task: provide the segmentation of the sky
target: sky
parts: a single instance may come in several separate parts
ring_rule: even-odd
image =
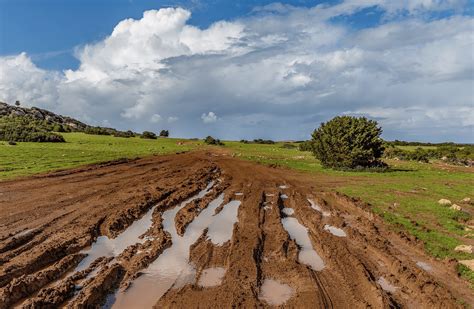
[[[168,129],[174,137],[202,137],[210,135],[223,139],[252,139],[305,140],[319,124],[337,115],[363,116],[377,120],[384,130],[383,137],[390,140],[474,142],[474,2],[467,0],[347,0],[328,1],[298,0],[277,2],[254,0],[183,0],[179,1],[137,0],[0,0],[0,101],[12,103],[19,99],[23,106],[35,106],[73,117],[90,124],[135,131]]]

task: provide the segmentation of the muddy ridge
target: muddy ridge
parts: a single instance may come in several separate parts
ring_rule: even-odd
[[[423,252],[423,243],[407,235],[394,233],[362,202],[334,193],[325,186],[325,179],[316,179],[309,175],[237,160],[221,152],[197,152],[120,161],[3,182],[0,191],[0,308],[84,308],[104,306],[108,308],[215,307],[364,308],[463,308],[464,304],[474,304],[474,296],[467,283],[458,277],[451,263],[432,259]],[[429,265],[428,270],[421,268],[419,262]]]

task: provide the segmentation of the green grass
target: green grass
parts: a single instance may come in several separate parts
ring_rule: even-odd
[[[418,148],[421,148],[427,150],[435,150],[439,147],[435,146],[396,146],[397,148],[408,151],[414,151]]]
[[[15,146],[11,146],[6,142],[0,142],[0,179],[6,179],[60,169],[70,168],[93,163],[113,160],[121,158],[130,158],[155,154],[164,154],[190,150],[195,148],[199,145],[199,141],[192,141],[179,139],[165,138],[161,138],[156,140],[136,138],[124,138],[102,135],[90,135],[82,133],[61,133],[64,137],[67,143],[19,143]],[[183,145],[178,145],[179,142],[183,142]]]

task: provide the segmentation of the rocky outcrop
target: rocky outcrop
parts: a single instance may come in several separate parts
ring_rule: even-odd
[[[72,130],[77,131],[83,131],[89,126],[75,119],[69,117],[58,115],[52,112],[42,109],[35,107],[28,108],[19,106],[14,106],[0,101],[0,117],[9,116],[17,116],[21,117],[24,116],[28,116],[38,120],[45,120],[51,123],[69,126]]]

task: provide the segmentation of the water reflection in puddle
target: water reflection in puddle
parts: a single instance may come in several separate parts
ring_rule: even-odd
[[[294,210],[291,208],[283,208],[282,211],[285,215],[290,216],[294,214]]]
[[[289,197],[285,194],[282,194],[280,195],[281,199],[286,199]]]
[[[316,271],[321,271],[325,267],[322,259],[313,248],[311,241],[309,237],[307,228],[300,224],[296,218],[290,217],[286,217],[281,220],[284,228],[287,231],[291,238],[295,240],[297,244],[301,247],[298,258],[299,261],[309,266]]]
[[[289,187],[286,185],[280,185],[279,188],[282,189],[286,189]]]
[[[294,291],[289,285],[281,283],[275,280],[271,279],[265,279],[261,287],[261,290],[259,295],[259,299],[263,300],[269,304],[275,306],[281,305],[291,298],[294,293]]]
[[[111,308],[151,308],[164,294],[169,288],[178,288],[195,281],[196,271],[193,265],[189,263],[190,246],[196,242],[206,228],[211,229],[216,232],[211,231],[212,237],[216,242],[224,241],[232,236],[228,236],[228,230],[223,231],[226,237],[214,236],[224,228],[219,224],[213,225],[213,223],[219,215],[214,215],[216,209],[224,202],[224,194],[221,194],[206,207],[188,226],[182,237],[177,234],[174,223],[174,219],[176,214],[184,205],[175,208],[164,212],[163,217],[163,223],[164,229],[170,233],[172,238],[172,246],[164,251],[159,257],[144,270],[142,275],[132,282],[131,287],[124,292],[120,291],[115,295],[110,297],[110,299],[116,298]],[[240,201],[231,201],[225,206],[221,212],[225,212],[219,220],[226,218],[230,222],[238,219],[234,215],[240,204]],[[229,226],[233,228],[233,224],[228,223]]]
[[[391,293],[395,293],[398,288],[398,287],[395,286],[389,283],[384,277],[380,277],[377,281],[377,282],[382,288],[384,290]]]
[[[214,220],[210,225],[207,232],[208,238],[213,244],[218,245],[222,245],[231,239],[234,225],[238,220],[238,210],[241,203],[240,201],[234,200],[225,205],[222,210],[218,214],[214,216]]]
[[[221,284],[226,272],[226,269],[219,267],[213,267],[215,268],[210,268],[203,270],[200,276],[198,283],[199,286],[204,287],[210,287],[217,286]]]
[[[336,236],[341,237],[345,237],[347,236],[345,232],[342,229],[332,226],[326,224],[324,227],[324,231],[325,230]]]
[[[151,238],[146,238],[140,239],[139,237],[145,233],[152,225],[152,215],[156,206],[154,206],[141,218],[135,221],[124,231],[115,238],[110,240],[107,236],[99,236],[89,249],[84,250],[81,252],[87,254],[87,257],[83,259],[74,271],[81,271],[85,269],[96,259],[100,257],[116,257],[128,247],[135,244],[142,243]],[[190,202],[207,194],[212,187],[214,183],[210,182],[207,187],[196,195],[185,201],[180,205],[185,205]]]
[[[237,196],[241,196],[244,194],[241,192],[236,192],[235,195]]]
[[[331,212],[325,211],[316,203],[312,200],[308,198],[309,199],[307,199],[310,204],[311,208],[321,213],[325,217],[329,217]]]

